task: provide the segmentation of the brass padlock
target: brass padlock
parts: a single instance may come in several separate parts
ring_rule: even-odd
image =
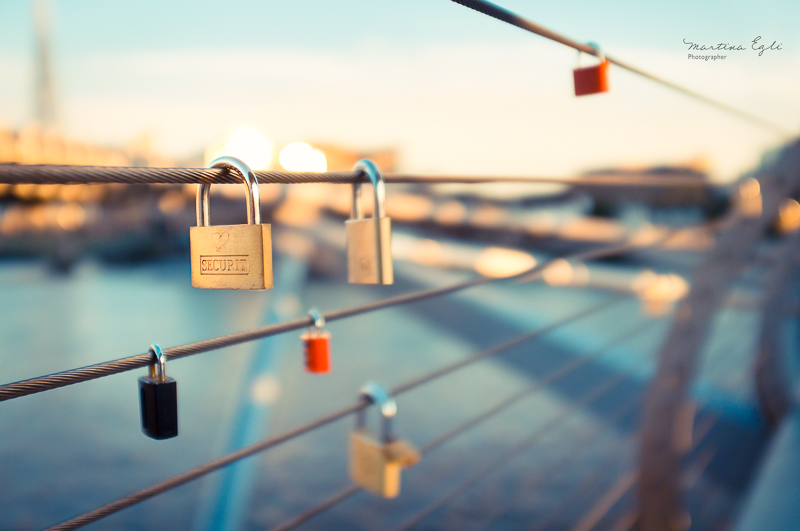
[[[400,488],[401,470],[419,462],[420,454],[408,441],[396,440],[392,437],[391,423],[397,411],[396,403],[380,384],[370,383],[361,390],[359,397],[367,399],[378,406],[381,416],[381,441],[377,440],[367,431],[365,418],[366,414],[365,408],[358,413],[356,429],[350,434],[349,457],[349,474],[354,483],[366,490],[385,498],[394,498],[399,494]]]
[[[260,203],[257,179],[252,170],[241,160],[231,157],[220,157],[209,163],[209,168],[226,167],[239,173],[247,189],[247,225],[210,226],[209,213],[209,198],[210,184],[198,184],[196,204],[197,214],[197,227],[190,227],[190,245],[192,286],[197,288],[218,289],[266,289],[273,288],[271,225],[260,223]]]
[[[361,197],[361,182],[353,183],[353,198],[351,219],[346,222],[347,253],[348,265],[348,282],[360,284],[393,284],[391,244],[391,219],[385,216],[384,204],[385,194],[384,181],[376,166],[370,160],[360,160],[354,167],[354,171],[363,171],[368,177],[373,186],[374,194],[374,212],[372,218],[364,218]]]

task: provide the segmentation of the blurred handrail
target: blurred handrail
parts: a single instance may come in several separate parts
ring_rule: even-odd
[[[686,519],[682,501],[680,473],[684,449],[674,443],[681,432],[687,430],[690,417],[686,414],[689,394],[697,369],[701,351],[722,302],[732,285],[755,259],[754,249],[774,223],[785,200],[796,195],[800,189],[800,141],[794,141],[785,147],[768,167],[760,169],[755,177],[748,177],[749,191],[742,196],[742,208],[732,224],[720,230],[711,249],[697,266],[690,281],[691,289],[678,308],[670,330],[662,346],[656,372],[651,382],[643,413],[640,444],[638,496],[641,517],[638,527],[643,531],[672,531],[683,526]],[[753,203],[749,209],[746,205],[748,201]]]

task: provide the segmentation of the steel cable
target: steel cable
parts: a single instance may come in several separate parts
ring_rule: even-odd
[[[417,291],[347,308],[325,312],[321,315],[329,322],[390,307],[436,297],[483,285],[506,281],[532,281],[557,260],[588,260],[613,256],[635,248],[653,247],[665,242],[681,230],[675,229],[646,244],[642,244],[633,240],[548,260],[520,273],[504,277],[481,277],[439,288]],[[152,363],[151,354],[145,353],[128,357],[7,384],[0,386],[0,402],[123,372],[147,366]],[[285,322],[267,325],[250,330],[170,348],[162,349],[168,360],[172,360],[307,327],[313,324],[311,318],[306,316]]]
[[[609,350],[647,330],[658,322],[648,320],[634,327],[623,334],[601,346],[585,356],[579,358],[561,367],[543,379],[534,383],[511,396],[502,402],[469,421],[450,430],[421,448],[421,452],[425,454],[447,442],[458,435],[495,415],[526,397],[563,378],[569,374],[590,363],[595,361],[601,357]]]
[[[360,401],[281,434],[244,448],[130,495],[83,514],[50,528],[52,530],[63,530],[76,529],[205,475],[234,462],[276,446],[303,434],[333,422],[358,411],[367,406],[366,401]],[[391,395],[397,395],[429,382],[436,378],[444,376],[465,366],[479,361],[519,344],[524,340],[529,340],[617,303],[627,297],[617,296],[533,332],[518,337],[480,352],[464,360],[463,359],[399,385],[390,390]]]
[[[620,489],[605,489],[609,499],[605,504],[607,508],[603,507],[603,500],[599,501],[572,527],[572,531],[587,531],[595,528],[596,526],[633,487],[638,480],[638,472],[634,469],[630,469],[626,472],[621,473],[611,485],[620,485]],[[698,424],[690,447],[687,454],[695,451],[706,439],[719,420],[719,416],[711,415]],[[694,485],[702,474],[697,465],[704,463],[704,456],[700,456],[684,473],[684,480],[690,485]],[[614,525],[614,529],[630,529],[635,524],[635,518],[630,518],[624,526],[618,519],[618,525]],[[702,467],[703,471],[708,463],[706,461]],[[614,494],[612,497],[609,493]]]
[[[500,413],[526,397],[557,381],[602,356],[610,349],[651,327],[659,321],[644,321],[644,322],[584,356],[562,366],[550,373],[543,379],[536,381],[493,406],[450,429],[421,447],[419,451],[424,456],[468,430]],[[315,516],[343,501],[362,489],[356,486],[348,486],[316,505],[285,522],[269,530],[272,531],[287,531],[296,527]]]
[[[15,184],[105,184],[114,183],[137,184],[190,184],[213,183],[241,184],[241,180],[226,169],[130,167],[102,166],[45,165],[27,165],[3,162],[0,166],[0,183]],[[553,176],[494,176],[389,174],[382,174],[386,183],[428,184],[531,183],[563,184],[573,186],[620,186],[705,188],[712,186],[703,179],[687,176],[663,176],[647,174],[631,175],[594,175],[561,177]],[[332,172],[291,172],[270,170],[255,172],[259,183],[264,184],[280,183],[285,184],[324,183],[345,184],[359,182],[368,182],[361,172],[352,171]]]
[[[643,396],[639,396],[624,404],[615,410],[607,421],[602,425],[597,426],[580,437],[577,442],[566,454],[546,468],[544,472],[537,475],[533,481],[524,486],[525,491],[520,489],[510,503],[506,504],[506,508],[482,524],[478,529],[484,531],[490,528],[510,511],[515,503],[522,497],[523,492],[531,492],[545,483],[552,478],[567,465],[575,460],[577,456],[591,445],[597,443],[596,437],[601,434],[606,425],[613,425],[635,410],[641,402]]]
[[[506,9],[485,0],[450,0],[456,3],[479,12],[483,14],[554,41],[584,53],[597,56],[598,52],[595,48],[585,43],[576,41],[520,16]],[[789,137],[794,134],[783,127],[763,118],[701,94],[649,73],[620,60],[605,54],[605,59],[622,68],[710,105],[731,114],[760,125],[775,132]]]
[[[572,404],[559,415],[552,419],[540,429],[516,444],[497,458],[475,472],[463,482],[438,499],[428,505],[419,512],[396,527],[391,531],[404,531],[416,525],[442,506],[448,503],[462,493],[482,480],[489,474],[502,466],[507,462],[527,449],[535,443],[543,436],[569,418],[580,408],[587,406],[624,381],[627,375],[621,374],[605,381],[584,396],[577,402]]]
[[[594,489],[595,486],[601,483],[604,477],[615,462],[619,462],[615,468],[619,468],[623,464],[626,456],[622,453],[611,453],[596,466],[593,474],[588,476],[568,495],[560,500],[560,503],[542,518],[530,531],[545,531],[550,528],[567,509],[572,507],[576,507],[577,501],[586,493]],[[635,441],[636,435],[634,431],[627,438],[625,442],[626,446]],[[478,531],[485,531],[491,527],[491,525],[482,528]],[[511,504],[509,511],[516,502],[516,501]],[[490,521],[492,525],[498,519]]]
[[[568,508],[576,506],[576,500],[587,492],[595,489],[602,481],[608,470],[615,461],[620,461],[620,465],[624,464],[617,453],[611,453],[596,466],[593,474],[588,476],[568,495],[560,500],[562,501],[548,513],[538,522],[529,531],[544,531],[551,528],[564,511]],[[697,427],[690,452],[697,448],[708,434],[716,421],[716,419],[709,417],[712,421],[705,420]],[[520,493],[510,505],[508,511],[521,498],[523,493]],[[635,439],[636,433],[632,432],[625,442],[629,443]],[[492,526],[481,527],[480,531],[485,531]],[[598,497],[590,497],[586,499],[596,499]]]

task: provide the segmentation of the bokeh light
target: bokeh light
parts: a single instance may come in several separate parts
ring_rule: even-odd
[[[282,149],[279,156],[279,161],[282,167],[288,171],[305,172],[325,172],[327,169],[327,161],[325,155],[319,150],[317,150],[305,142],[291,142]]]
[[[206,165],[220,156],[228,156],[240,159],[254,170],[265,170],[270,168],[273,156],[273,144],[266,135],[254,127],[247,125],[239,125],[231,131],[224,141],[207,149],[204,156]]]

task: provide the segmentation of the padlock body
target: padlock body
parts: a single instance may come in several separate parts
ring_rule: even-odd
[[[606,59],[597,65],[581,68],[574,69],[574,76],[575,94],[576,96],[593,94],[608,91],[608,76],[607,74],[609,62]]]
[[[396,460],[390,460],[385,451],[385,446],[363,430],[356,430],[350,433],[349,450],[349,474],[352,481],[364,489],[384,498],[394,498],[400,493],[400,482],[401,462]]]
[[[389,217],[375,218],[353,219],[346,221],[347,254],[348,262],[348,279],[349,283],[366,284],[393,284],[393,274],[391,244],[391,221]]]
[[[307,372],[316,373],[325,373],[330,371],[330,340],[331,334],[325,330],[316,334],[307,333],[301,334],[301,339],[304,343],[305,353],[305,364]]]
[[[163,380],[157,376],[139,377],[140,404],[142,431],[148,436],[154,439],[165,439],[174,437],[178,435],[177,399],[177,390],[176,381],[172,378],[167,377]]]
[[[190,243],[192,286],[197,288],[216,289],[267,289],[273,286],[271,228],[269,224],[247,224],[243,225],[211,226],[198,226],[190,227]]]

